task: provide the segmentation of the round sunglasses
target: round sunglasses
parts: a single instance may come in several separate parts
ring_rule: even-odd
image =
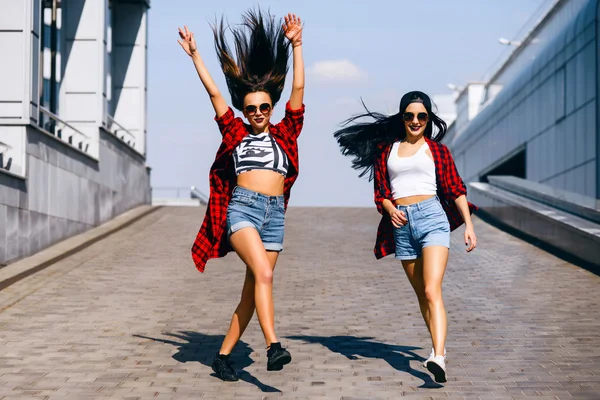
[[[403,115],[403,120],[406,122],[410,122],[414,120],[415,114],[411,112],[405,112]],[[424,123],[427,122],[428,118],[428,114],[424,112],[421,112],[417,114],[417,118],[420,123]]]
[[[258,106],[258,107],[254,105],[249,105],[245,107],[245,110],[248,115],[251,116],[255,115],[258,109],[260,110],[262,114],[266,114],[270,113],[271,109],[272,106],[268,103],[263,103]]]

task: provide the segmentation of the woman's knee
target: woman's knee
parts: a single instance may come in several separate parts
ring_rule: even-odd
[[[265,266],[254,271],[254,279],[256,283],[261,284],[272,284],[273,280],[273,271],[270,265],[265,265]]]
[[[442,288],[436,285],[434,286],[425,286],[423,293],[423,296],[429,303],[442,301]]]

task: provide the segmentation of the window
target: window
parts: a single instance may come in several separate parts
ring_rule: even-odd
[[[526,149],[524,148],[511,157],[495,167],[480,178],[480,182],[488,182],[488,176],[493,175],[508,175],[526,179]]]
[[[58,114],[58,100],[61,76],[60,53],[61,29],[61,0],[43,0],[42,5],[42,25],[41,34],[40,47],[41,57],[42,89],[40,95],[40,104],[53,113]],[[43,125],[43,118],[40,118],[41,124]]]
[[[555,79],[556,97],[556,122],[559,122],[565,118],[566,112],[566,103],[565,99],[567,90],[566,87],[566,77],[565,68],[564,66],[556,71]]]

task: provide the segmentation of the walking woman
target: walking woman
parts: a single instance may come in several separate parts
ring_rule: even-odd
[[[374,253],[377,259],[393,253],[401,262],[408,278],[416,293],[420,309],[431,336],[433,348],[424,365],[434,375],[436,382],[446,382],[446,350],[447,318],[442,296],[442,281],[446,268],[449,252],[450,232],[465,223],[464,238],[468,253],[476,247],[476,238],[470,215],[476,208],[466,200],[466,188],[456,169],[452,156],[446,146],[440,143],[446,132],[446,123],[432,112],[431,100],[424,92],[412,91],[402,97],[398,114],[390,116],[370,112],[350,118],[343,127],[334,134],[344,155],[354,156],[352,167],[361,171],[361,177],[367,174],[374,180],[374,196],[377,209],[382,216],[378,229]],[[364,117],[373,118],[372,122],[357,122]]]
[[[179,29],[180,44],[192,60],[216,112],[216,121],[222,135],[222,141],[210,171],[210,197],[206,215],[192,248],[192,256],[198,270],[203,273],[207,259],[224,256],[233,249],[247,266],[240,301],[233,315],[228,332],[211,366],[221,380],[238,381],[238,375],[232,367],[229,357],[256,310],[267,348],[267,371],[280,370],[291,361],[291,354],[278,343],[274,326],[274,309],[272,293],[273,273],[279,252],[283,249],[285,212],[292,187],[298,175],[298,161],[297,140],[303,125],[304,65],[302,55],[302,27],[300,19],[292,14],[288,14],[283,25],[269,14],[265,15],[259,10],[245,13],[241,27],[232,29],[237,59],[236,63],[227,44],[223,20],[213,28],[216,49],[234,107],[242,112],[248,124],[234,114],[209,74],[197,49],[193,34],[187,28]],[[274,125],[270,123],[273,110],[282,93],[288,68],[290,48],[293,55],[293,80],[290,98],[285,107],[285,116],[282,121]]]

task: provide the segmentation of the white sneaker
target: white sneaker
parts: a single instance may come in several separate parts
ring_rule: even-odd
[[[446,371],[445,360],[443,356],[436,356],[427,362],[427,368],[434,376],[435,382],[442,383],[447,382]]]
[[[431,352],[429,356],[423,363],[423,367],[426,368],[427,368],[427,362],[434,358],[435,356],[435,352],[433,348],[432,348]],[[446,350],[444,347],[444,362],[446,359]]]

